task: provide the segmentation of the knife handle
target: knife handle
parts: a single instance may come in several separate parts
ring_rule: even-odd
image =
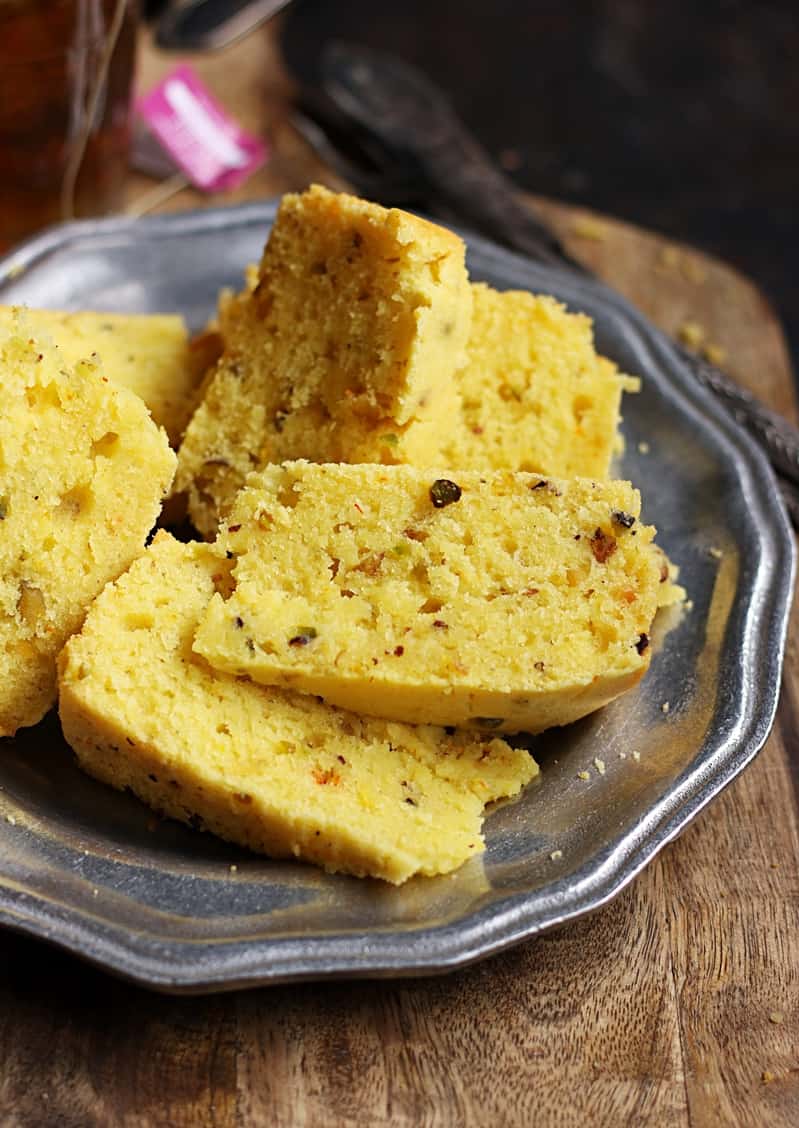
[[[795,486],[799,486],[799,430],[787,419],[771,409],[713,365],[680,346],[676,346],[685,364],[690,368],[700,384],[712,391],[735,419],[764,449],[776,472]]]

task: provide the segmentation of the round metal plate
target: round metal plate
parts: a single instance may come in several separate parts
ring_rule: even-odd
[[[643,380],[642,392],[625,399],[626,450],[616,470],[642,488],[645,517],[660,529],[659,540],[679,567],[694,606],[659,623],[651,671],[637,689],[593,717],[537,739],[532,745],[543,770],[540,781],[516,801],[499,806],[486,820],[487,852],[447,878],[414,880],[400,888],[323,873],[309,866],[268,861],[170,822],[157,822],[141,804],[80,774],[53,718],[3,744],[0,760],[0,922],[57,944],[130,979],[167,991],[207,991],[300,978],[424,974],[461,966],[599,906],[613,896],[751,760],[767,738],[776,706],[794,568],[794,542],[767,462],[713,400],[695,384],[676,353],[638,312],[597,284],[533,264],[476,238],[468,237],[471,276],[498,286],[549,292],[594,317],[598,348]],[[274,203],[129,221],[117,219],[58,227],[27,244],[0,264],[0,301],[56,308],[182,312],[196,329],[212,314],[220,287],[239,285],[245,264],[258,259],[276,209]],[[597,755],[607,764],[602,776],[591,765]]]

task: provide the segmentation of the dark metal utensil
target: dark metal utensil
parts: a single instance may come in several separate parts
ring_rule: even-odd
[[[407,184],[409,195],[442,218],[456,220],[537,261],[589,275],[585,267],[570,256],[556,236],[526,202],[522,202],[515,187],[457,117],[443,92],[412,66],[390,55],[358,46],[331,43],[322,56],[322,85],[330,117],[337,117],[336,130],[341,134],[344,122],[350,122],[350,136],[356,148],[369,144],[392,185]],[[683,360],[703,386],[713,392],[765,452],[778,476],[780,488],[794,524],[799,528],[799,430],[711,364],[675,344]],[[297,123],[313,145],[308,126],[326,132],[324,99],[303,105],[307,115]],[[358,163],[350,156],[339,170],[359,188]],[[336,168],[335,147],[328,142],[326,155]],[[368,177],[373,190],[379,184],[378,175],[373,167]]]

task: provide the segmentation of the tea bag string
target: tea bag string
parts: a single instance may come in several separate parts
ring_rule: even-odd
[[[90,90],[85,113],[84,125],[72,148],[62,181],[61,196],[61,211],[62,219],[66,220],[74,218],[76,183],[86,151],[96,115],[106,82],[111,62],[124,22],[128,0],[117,0],[103,51],[93,85]]]

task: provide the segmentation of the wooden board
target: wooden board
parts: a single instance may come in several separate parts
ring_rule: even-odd
[[[758,760],[610,906],[590,917],[452,976],[413,981],[315,984],[272,988],[223,997],[169,999],[120,983],[44,945],[0,933],[0,1121],[4,1125],[76,1125],[214,1126],[511,1125],[796,1126],[799,1122],[799,639],[795,614],[776,729]],[[670,332],[692,320],[728,354],[727,368],[781,411],[794,413],[791,375],[783,338],[767,302],[747,280],[726,266],[617,221],[585,224],[585,215],[559,203],[539,202],[572,250]],[[281,107],[289,89],[266,33],[236,48],[235,68],[226,55],[199,60],[210,84],[235,72],[236,86],[218,90],[249,124],[274,135],[274,161],[238,196],[271,194],[321,178],[335,185],[286,124]],[[153,77],[166,63],[147,48],[144,75]],[[169,207],[198,206],[195,194],[173,198]],[[144,180],[131,178],[131,199],[145,190]]]

